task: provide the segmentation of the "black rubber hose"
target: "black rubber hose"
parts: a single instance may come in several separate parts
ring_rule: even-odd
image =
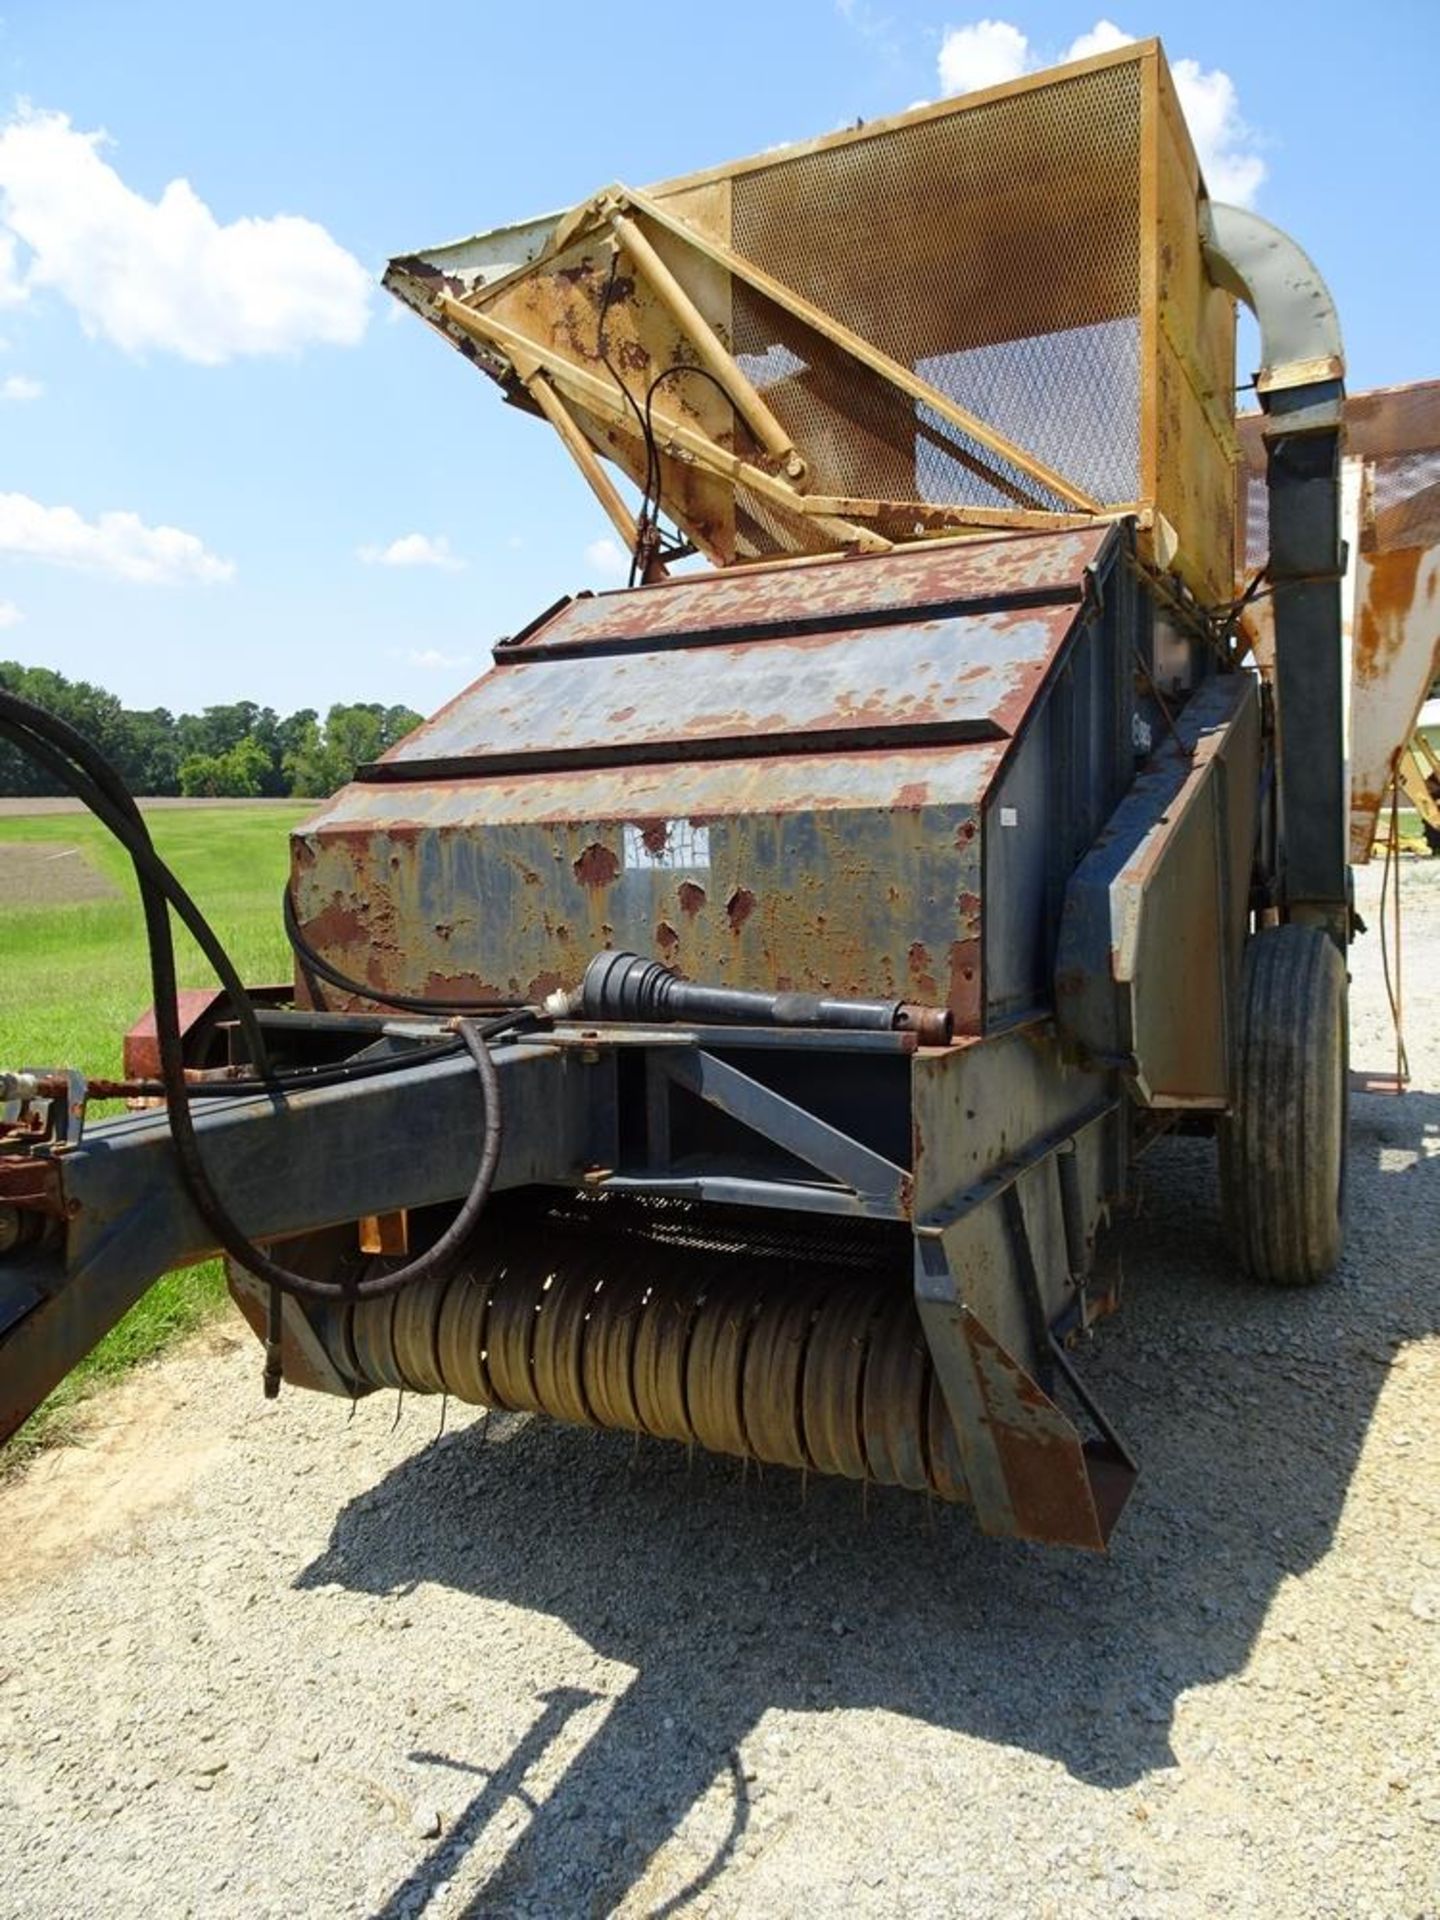
[[[0,737],[7,737],[69,787],[122,845],[166,896],[220,976],[246,1038],[259,1069],[266,1044],[254,1007],[225,951],[195,902],[148,842],[142,845],[130,832],[124,820],[93,781],[37,736],[0,718]],[[398,1054],[374,1060],[342,1062],[311,1069],[265,1072],[213,1082],[186,1082],[192,1096],[230,1097],[282,1088],[297,1091],[369,1077],[415,1064],[415,1055]],[[430,1042],[419,1057],[427,1060],[455,1053],[463,1044],[458,1036]],[[135,1082],[140,1097],[164,1095],[161,1081]]]
[[[180,1038],[172,997],[167,1019],[157,982],[156,1025],[172,1135],[186,1188],[221,1248],[245,1270],[283,1292],[313,1300],[362,1300],[393,1292],[446,1271],[463,1255],[490,1195],[502,1141],[500,1081],[485,1036],[473,1021],[459,1021],[458,1031],[475,1064],[484,1094],[485,1119],[481,1155],[472,1184],[454,1220],[430,1249],[393,1271],[344,1283],[324,1281],[288,1270],[252,1242],[226,1213],[204,1165],[189,1106],[189,1090],[179,1056]]]
[[[179,1022],[174,954],[166,895],[135,858],[146,929],[161,1076],[177,1161],[190,1198],[221,1248],[245,1270],[283,1292],[314,1300],[356,1300],[390,1293],[446,1270],[463,1252],[488,1199],[498,1165],[502,1136],[500,1079],[489,1052],[488,1037],[514,1022],[513,1011],[481,1027],[468,1018],[457,1021],[457,1032],[475,1064],[485,1099],[484,1137],[475,1177],[455,1219],[431,1248],[396,1270],[346,1283],[324,1281],[286,1269],[249,1239],[225,1210],[204,1164],[190,1109]],[[28,750],[41,743],[62,749],[77,764],[66,771],[67,784],[95,786],[111,803],[99,817],[123,842],[132,837],[159,863],[134,801],[109,763],[63,720],[15,696],[0,693],[0,714],[16,720],[30,738],[19,743]],[[122,823],[139,834],[117,831]]]
[[[352,978],[333,965],[311,945],[301,931],[291,889],[287,884],[282,894],[282,920],[287,939],[300,965],[341,991],[388,1007],[424,1014],[470,1015],[524,1009],[533,1004],[518,998],[481,1001],[448,1000],[430,997],[408,996],[382,990],[369,983]]]
[[[0,736],[7,738],[70,787],[129,854],[142,898],[147,884],[161,889],[215,972],[234,1009],[258,1073],[269,1075],[268,1049],[253,1006],[235,967],[197,904],[158,855],[137,806],[107,761],[65,722],[19,697],[0,692]],[[36,715],[53,724],[58,746],[37,728]],[[16,721],[13,709],[28,710],[26,718]]]

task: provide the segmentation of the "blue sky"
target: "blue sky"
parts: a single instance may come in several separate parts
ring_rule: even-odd
[[[243,697],[288,708],[370,698],[434,708],[483,667],[491,642],[567,590],[614,584],[599,510],[548,429],[503,407],[492,387],[365,280],[393,253],[573,203],[611,178],[641,184],[937,97],[950,87],[1063,56],[1107,19],[1128,34],[1160,33],[1172,60],[1195,62],[1194,100],[1217,171],[1307,246],[1333,285],[1345,325],[1352,390],[1440,375],[1440,277],[1431,186],[1440,7],[1398,0],[1367,6],[994,6],[979,11],[875,0],[739,0],[724,9],[464,6],[82,5],[49,0],[0,17],[0,341],[0,653],[109,685],[130,705],[185,709]],[[377,557],[412,534],[424,539],[400,552],[443,564],[384,565]]]

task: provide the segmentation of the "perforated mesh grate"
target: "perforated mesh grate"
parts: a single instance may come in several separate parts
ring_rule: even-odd
[[[1243,556],[1245,573],[1252,573],[1267,562],[1269,553],[1268,488],[1263,471],[1248,470],[1242,466],[1238,471],[1240,518],[1238,532],[1237,549]]]
[[[1138,496],[1140,70],[1126,64],[738,175],[733,189],[732,240],[734,248],[1104,503],[1124,503]],[[811,334],[738,280],[734,288],[734,350],[809,460],[815,491],[950,504],[1063,508],[1066,502]],[[857,230],[857,209],[874,223]]]
[[[1377,459],[1373,464],[1372,524],[1373,546],[1378,550],[1440,544],[1440,448],[1428,448]]]
[[[1364,462],[1364,479],[1360,513],[1360,544],[1369,553],[1440,545],[1440,445],[1415,444],[1436,435],[1435,408],[1392,406],[1381,417],[1372,396],[1362,395],[1347,403],[1347,454]],[[1269,549],[1268,492],[1264,475],[1266,454],[1254,419],[1242,423],[1242,459],[1237,472],[1237,553],[1242,553],[1247,574],[1266,563]],[[1392,452],[1384,448],[1387,432],[1408,435],[1413,443]]]

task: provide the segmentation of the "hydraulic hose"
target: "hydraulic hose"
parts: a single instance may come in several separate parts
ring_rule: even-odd
[[[291,889],[287,884],[282,893],[282,920],[287,939],[302,968],[343,992],[392,1008],[424,1014],[471,1015],[523,1009],[531,1004],[519,999],[495,999],[481,1002],[396,994],[350,977],[331,963],[312,946],[301,931]]]
[[[213,968],[233,1006],[257,1070],[269,1076],[266,1041],[247,992],[227,953],[191,896],[156,853],[143,819],[118,774],[97,750],[63,720],[15,696],[0,692],[0,733],[68,786],[129,854],[143,898],[148,885],[162,891]],[[54,745],[31,724],[16,721],[11,709],[25,710],[53,724]]]
[[[345,1283],[320,1280],[285,1268],[248,1237],[228,1213],[206,1170],[190,1109],[176,996],[178,987],[168,910],[174,903],[235,999],[237,1012],[258,1035],[257,1065],[266,1061],[260,1026],[232,963],[203,915],[156,853],[136,803],[112,765],[67,722],[19,696],[0,692],[0,718],[5,736],[65,781],[132,856],[145,921],[160,1068],[177,1163],[190,1198],[221,1249],[247,1271],[281,1292],[317,1301],[356,1300],[393,1292],[444,1271],[461,1256],[488,1199],[498,1164],[502,1139],[501,1090],[487,1041],[517,1021],[513,1008],[492,1021],[456,1020],[456,1032],[475,1064],[484,1097],[483,1139],[476,1174],[453,1222],[430,1248],[395,1270]],[[265,1068],[266,1086],[279,1097],[286,1087]]]

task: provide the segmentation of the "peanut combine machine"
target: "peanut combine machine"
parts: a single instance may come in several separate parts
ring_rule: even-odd
[[[566,212],[393,260],[385,284],[519,407],[553,426],[634,561],[629,589],[565,598],[496,646],[489,671],[295,831],[285,912],[297,963],[292,986],[246,991],[94,754],[10,702],[0,721],[61,763],[133,854],[151,933],[156,1006],[128,1041],[123,1082],[29,1068],[0,1087],[0,1434],[8,1433],[162,1271],[223,1250],[235,1299],[266,1345],[266,1379],[350,1397],[389,1387],[535,1413],[966,1502],[987,1532],[1100,1549],[1130,1493],[1136,1467],[1085,1383],[1077,1347],[1117,1294],[1096,1234],[1125,1203],[1137,1154],[1171,1128],[1215,1134],[1234,1256],[1259,1283],[1315,1282],[1340,1253],[1346,1118],[1347,801],[1341,519],[1342,353],[1332,300],[1305,254],[1265,220],[1208,199],[1160,46],[1155,41],[638,192],[616,184]],[[1235,300],[1257,315],[1263,344],[1251,465],[1264,491],[1264,550],[1237,594]],[[200,934],[222,988],[176,995],[168,912]],[[86,1102],[125,1094],[134,1110],[87,1121]]]

